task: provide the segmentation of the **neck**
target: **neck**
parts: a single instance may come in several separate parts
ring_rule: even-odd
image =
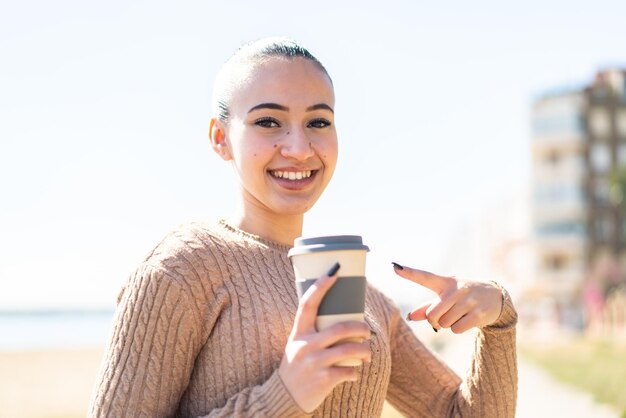
[[[230,223],[242,230],[275,242],[290,246],[293,246],[295,238],[300,237],[302,233],[304,214],[288,215],[279,215],[270,213],[263,211],[253,211],[240,207],[229,219]]]

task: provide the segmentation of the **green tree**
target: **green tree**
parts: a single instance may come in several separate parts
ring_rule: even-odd
[[[619,208],[622,215],[626,215],[626,165],[621,165],[623,166],[619,166],[611,172],[609,176],[610,200],[613,205]]]

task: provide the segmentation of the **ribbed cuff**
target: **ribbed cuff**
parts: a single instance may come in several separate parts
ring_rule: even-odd
[[[267,410],[266,416],[271,417],[292,418],[309,417],[313,415],[305,413],[297,404],[289,392],[276,370],[263,386],[266,390]]]
[[[483,328],[483,329],[493,331],[500,331],[507,330],[514,327],[517,323],[518,317],[517,311],[515,309],[509,294],[499,283],[492,281],[491,283],[500,289],[502,296],[502,307],[501,312],[497,320],[493,323]]]

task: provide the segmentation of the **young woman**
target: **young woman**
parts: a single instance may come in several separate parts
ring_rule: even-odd
[[[464,381],[458,377],[417,339],[393,304],[373,287],[366,290],[366,323],[346,322],[318,333],[314,326],[317,309],[325,293],[336,279],[336,272],[319,279],[298,302],[293,273],[287,254],[295,238],[301,235],[304,213],[314,205],[332,177],[337,159],[337,136],[334,123],[334,93],[331,79],[322,65],[305,49],[288,39],[266,39],[242,47],[223,67],[214,86],[214,117],[210,120],[209,136],[213,150],[233,167],[239,186],[238,201],[232,218],[214,223],[194,223],[180,227],[158,244],[129,279],[119,296],[114,329],[96,386],[90,412],[91,417],[302,417],[379,417],[385,398],[408,417],[476,416],[481,417],[514,417],[517,379],[515,345],[516,314],[507,293],[494,283],[465,282],[394,264],[395,273],[434,290],[439,298],[409,313],[409,320],[428,320],[434,329],[451,328],[455,333],[479,326],[472,365]],[[335,367],[340,360],[357,357],[365,362],[359,367]],[[364,343],[336,343],[347,338],[365,338]]]

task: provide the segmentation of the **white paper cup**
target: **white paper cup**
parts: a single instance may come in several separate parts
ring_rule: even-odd
[[[365,270],[366,254],[370,249],[363,244],[361,236],[345,235],[295,239],[293,248],[289,251],[288,255],[294,268],[298,297],[301,298],[305,291],[319,278],[328,273],[335,263],[339,262],[341,267],[338,272],[338,279],[325,296],[320,305],[316,322],[316,327],[319,332],[337,323],[347,321],[364,321],[365,295],[366,283]],[[339,366],[358,366],[363,362],[359,359],[349,359],[335,364]],[[351,339],[346,341],[362,342],[362,339]]]

